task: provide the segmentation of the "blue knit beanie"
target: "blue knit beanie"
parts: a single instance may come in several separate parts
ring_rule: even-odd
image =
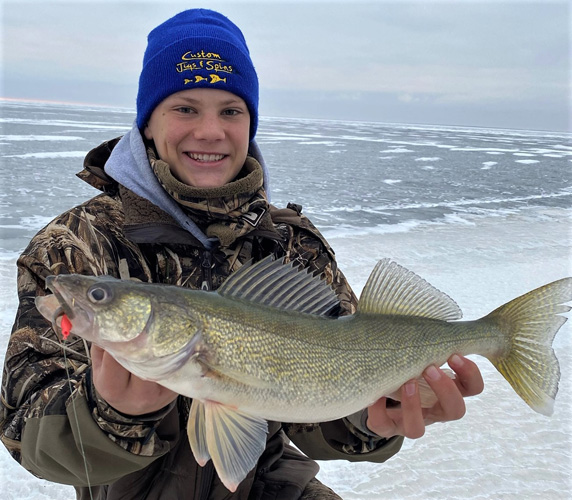
[[[254,138],[258,122],[258,79],[243,35],[238,27],[220,13],[205,9],[191,9],[180,13],[166,21],[151,31],[148,36],[148,43],[144,57],[137,98],[137,126],[143,130],[156,106],[168,96],[182,90],[197,88],[209,88],[226,90],[242,98],[247,105],[250,115],[250,140]]]

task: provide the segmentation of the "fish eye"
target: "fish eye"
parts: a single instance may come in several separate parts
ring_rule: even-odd
[[[87,292],[87,296],[90,301],[94,303],[105,303],[111,298],[111,294],[108,288],[104,286],[98,285],[93,285]]]

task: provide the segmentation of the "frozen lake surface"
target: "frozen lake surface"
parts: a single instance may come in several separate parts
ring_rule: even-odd
[[[571,148],[570,135],[540,132],[262,118],[257,138],[271,171],[273,203],[282,207],[288,202],[298,202],[333,245],[341,268],[358,294],[378,258],[391,257],[455,299],[468,319],[475,319],[532,288],[571,274]],[[568,322],[554,340],[562,374],[554,415],[550,419],[529,410],[486,359],[475,356],[485,378],[485,392],[467,401],[467,416],[457,422],[431,425],[423,439],[406,441],[402,451],[385,464],[322,462],[319,477],[346,499],[569,499],[572,488],[572,379],[571,328]],[[134,117],[129,111],[101,108],[13,103],[3,103],[1,139],[0,209],[0,362],[4,355],[17,304],[15,260],[33,234],[55,216],[97,193],[75,177],[86,151],[102,142],[127,132]],[[16,464],[2,447],[0,451],[0,490],[2,499],[74,499],[73,488],[36,479]]]

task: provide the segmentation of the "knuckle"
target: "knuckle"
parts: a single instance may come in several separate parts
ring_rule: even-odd
[[[466,407],[463,402],[462,406],[455,407],[451,413],[451,420],[458,420],[464,417],[466,413]]]
[[[366,425],[369,430],[380,436],[384,436],[388,433],[392,431],[392,426],[379,422],[372,422],[368,420]]]
[[[424,436],[425,432],[425,428],[424,426],[409,430],[406,431],[405,436],[406,437],[410,439],[418,439]]]

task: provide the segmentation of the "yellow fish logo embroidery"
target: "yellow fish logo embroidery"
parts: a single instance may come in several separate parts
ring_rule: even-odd
[[[211,80],[209,83],[212,84],[217,83],[222,81],[222,82],[226,83],[226,78],[220,78],[218,75],[214,74],[210,74]]]
[[[205,77],[203,77],[198,75],[196,76],[195,76],[194,80],[190,79],[184,79],[184,84],[186,85],[190,83],[198,83],[204,80],[205,81],[209,80]]]

